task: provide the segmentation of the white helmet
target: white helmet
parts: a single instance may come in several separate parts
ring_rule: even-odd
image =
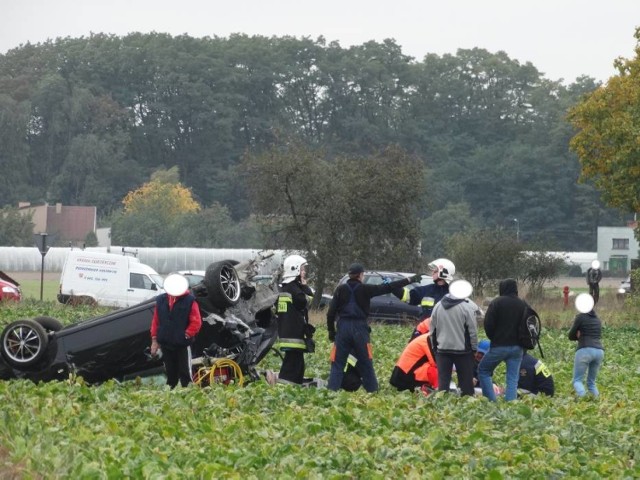
[[[446,283],[450,284],[454,279],[455,270],[455,266],[453,262],[447,259],[443,258],[438,259],[434,260],[428,264],[428,271],[432,274],[438,271],[438,278],[443,279]]]
[[[289,283],[299,276],[301,272],[302,267],[308,263],[305,258],[299,255],[292,255],[285,258],[283,265],[283,278],[282,283]]]

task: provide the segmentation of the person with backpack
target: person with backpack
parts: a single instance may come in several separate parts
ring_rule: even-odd
[[[594,305],[598,303],[599,297],[599,284],[602,278],[602,273],[600,269],[600,263],[598,260],[594,260],[591,265],[591,266],[587,271],[586,277],[589,288],[589,294],[593,297]]]
[[[357,361],[358,368],[362,378],[362,384],[367,392],[376,392],[379,387],[372,360],[372,350],[370,340],[370,328],[367,321],[370,309],[370,298],[390,293],[411,283],[420,281],[421,275],[417,275],[381,285],[363,284],[364,274],[364,266],[359,263],[353,263],[348,270],[348,280],[337,287],[329,306],[327,313],[327,324],[329,340],[334,342],[331,354],[331,365],[328,385],[328,389],[336,391],[341,387],[349,354],[353,354]]]
[[[513,279],[509,278],[501,281],[499,285],[499,296],[492,300],[487,309],[484,320],[484,330],[491,343],[491,348],[484,356],[478,366],[478,379],[483,395],[492,401],[496,400],[493,384],[493,373],[500,363],[505,362],[506,366],[506,377],[505,400],[511,401],[516,399],[520,366],[524,351],[520,341],[520,327],[523,319],[529,308],[526,302],[518,297],[517,282]]]

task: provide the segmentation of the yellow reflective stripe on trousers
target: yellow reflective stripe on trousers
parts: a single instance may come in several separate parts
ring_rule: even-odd
[[[354,369],[357,363],[357,359],[354,355],[350,354],[348,355],[347,361],[345,365],[344,371],[346,372],[347,369],[350,364]]]
[[[277,348],[282,349],[282,348],[295,349],[306,349],[306,345],[304,341],[305,340],[293,338],[281,338],[277,344]]]

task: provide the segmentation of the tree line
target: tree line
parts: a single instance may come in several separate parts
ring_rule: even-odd
[[[593,79],[582,76],[569,85],[547,78],[530,63],[521,64],[503,52],[492,53],[479,48],[458,50],[457,54],[427,55],[419,61],[405,55],[393,39],[347,47],[322,39],[236,35],[210,38],[137,33],[124,36],[100,34],[24,45],[0,56],[0,183],[5,207],[24,201],[98,206],[101,223],[114,226],[114,235],[146,245],[175,242],[224,247],[226,242],[274,241],[275,220],[286,215],[256,193],[277,190],[272,180],[283,180],[259,161],[286,162],[287,155],[307,155],[306,171],[297,170],[298,188],[316,200],[315,212],[339,240],[355,247],[367,235],[378,244],[404,238],[417,241],[425,255],[440,256],[453,234],[468,229],[500,229],[557,250],[595,250],[596,226],[621,224],[622,212],[605,207],[590,180],[579,183],[580,164],[568,145],[576,130],[566,119],[567,111],[599,86]],[[148,215],[126,224],[123,199],[149,181],[154,173],[174,168],[202,210],[161,243],[157,231],[167,224],[148,223]],[[341,199],[361,207],[347,215],[340,215],[328,198]],[[378,228],[364,230],[365,218]],[[198,233],[200,240],[189,239],[190,230]],[[349,192],[347,183],[365,190]],[[271,241],[263,235],[270,227]]]

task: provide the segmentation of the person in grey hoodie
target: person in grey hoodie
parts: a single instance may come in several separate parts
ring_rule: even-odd
[[[438,391],[449,391],[453,367],[455,365],[460,390],[462,395],[474,396],[474,372],[475,364],[474,355],[478,345],[477,333],[476,309],[468,299],[455,297],[453,293],[447,293],[434,308],[431,319],[431,325],[432,337],[436,351],[436,359],[438,371]]]

